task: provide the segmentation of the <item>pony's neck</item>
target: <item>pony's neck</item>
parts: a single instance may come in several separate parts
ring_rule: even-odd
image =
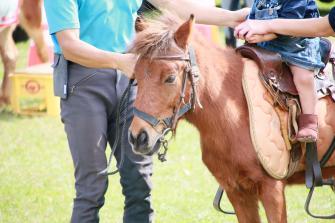
[[[224,131],[233,127],[240,117],[241,115],[245,115],[243,110],[245,106],[243,103],[244,101],[241,80],[243,69],[243,65],[242,58],[232,49],[223,49],[207,42],[197,41],[193,44],[196,49],[198,65],[201,73],[201,77],[197,88],[199,99],[204,109],[197,107],[195,111],[189,113],[186,117],[187,120],[197,127],[201,134],[207,132],[220,131]],[[226,125],[220,127],[218,123],[226,123]]]

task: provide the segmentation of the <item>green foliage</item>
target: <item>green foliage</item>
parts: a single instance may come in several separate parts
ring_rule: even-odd
[[[334,1],[328,3],[319,1],[320,0],[317,0],[317,4],[320,10],[325,10],[329,11],[331,8],[335,6],[335,0],[332,0]]]

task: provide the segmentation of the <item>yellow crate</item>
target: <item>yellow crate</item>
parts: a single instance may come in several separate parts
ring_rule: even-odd
[[[21,70],[17,70],[14,74],[10,76],[11,88],[11,104],[12,108],[15,112],[19,114],[30,115],[42,115],[44,114],[52,116],[58,116],[60,112],[59,98],[55,97],[53,93],[53,86],[52,69],[50,64],[42,64],[40,65],[32,66]]]

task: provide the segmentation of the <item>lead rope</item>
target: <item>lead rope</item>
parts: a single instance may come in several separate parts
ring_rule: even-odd
[[[98,175],[106,175],[104,176],[113,175],[117,173],[118,173],[124,162],[124,143],[123,138],[126,125],[129,106],[130,92],[131,86],[133,85],[134,79],[130,79],[127,87],[123,93],[123,94],[118,104],[118,107],[116,115],[116,128],[114,141],[108,163],[106,168],[98,173]],[[121,138],[121,144],[120,142],[121,150],[121,155],[120,162],[116,169],[110,172],[109,173],[110,166],[111,168],[112,159],[114,155],[118,145],[118,143]],[[120,117],[123,117],[122,121],[121,136],[120,134]]]

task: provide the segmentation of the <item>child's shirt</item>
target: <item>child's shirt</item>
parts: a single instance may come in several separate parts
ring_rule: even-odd
[[[316,18],[320,16],[317,6],[314,0],[255,0],[250,14],[248,19],[265,19],[284,18],[295,19],[312,18]]]

